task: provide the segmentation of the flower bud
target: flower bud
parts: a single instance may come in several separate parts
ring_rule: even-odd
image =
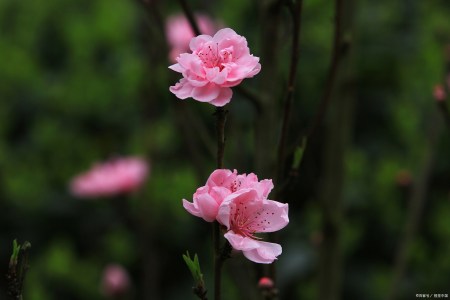
[[[114,264],[110,264],[104,269],[101,287],[101,289],[104,295],[109,298],[114,298],[119,297],[127,293],[130,288],[130,279],[127,271],[120,265]]]
[[[274,283],[273,280],[268,277],[261,277],[258,283],[258,287],[262,289],[272,289],[274,287]]]
[[[433,95],[436,101],[440,102],[445,101],[446,97],[446,93],[443,86],[440,84],[436,85],[435,84],[433,91]]]

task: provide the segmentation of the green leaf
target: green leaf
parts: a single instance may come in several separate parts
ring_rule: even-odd
[[[201,272],[199,261],[197,254],[194,255],[194,259],[192,260],[188,251],[184,254],[182,256],[192,275],[197,285],[203,285],[203,275]]]
[[[10,260],[10,267],[12,266],[16,266],[18,261],[18,258],[21,247],[17,242],[16,238],[13,242],[13,249],[12,254]]]
[[[296,147],[294,154],[294,156],[292,165],[292,169],[298,169],[303,157],[304,151],[306,148],[307,142],[307,138],[305,137],[303,137],[301,144],[301,145]]]

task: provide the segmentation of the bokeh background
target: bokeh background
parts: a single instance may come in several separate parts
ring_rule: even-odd
[[[133,286],[128,299],[196,299],[191,292],[193,281],[181,257],[186,250],[199,255],[208,288],[212,296],[210,225],[183,210],[181,198],[189,199],[215,167],[214,107],[191,100],[181,101],[167,91],[180,77],[170,70],[165,32],[165,19],[182,11],[178,1],[88,0],[44,0],[26,1],[0,0],[0,273],[6,274],[13,239],[31,241],[30,266],[24,289],[24,300],[105,299],[100,288],[103,269],[110,263],[119,263],[128,270]],[[332,299],[386,299],[394,285],[397,299],[413,299],[417,293],[450,293],[450,135],[433,96],[433,87],[445,80],[450,40],[450,2],[444,0],[364,1],[346,1],[344,42],[346,49],[341,62],[329,112],[306,150],[301,164],[278,200],[290,204],[290,224],[275,237],[284,247],[276,266],[281,299],[323,299],[324,273],[336,274],[338,285]],[[241,93],[235,92],[229,110],[226,135],[225,167],[243,172],[254,172],[261,178],[274,178],[275,160],[288,73],[292,26],[288,9],[282,6],[276,13],[271,0],[190,1],[191,8],[246,36],[252,53],[261,58],[262,72],[241,84],[257,96],[263,105],[261,112]],[[334,6],[332,1],[304,0],[300,52],[286,167],[300,138],[311,123],[324,90],[332,45]],[[125,198],[82,200],[69,194],[69,180],[96,162],[127,154],[147,157],[152,172],[141,190]],[[261,299],[256,280],[266,271],[238,255],[226,262],[224,273],[224,299]],[[399,281],[394,281],[398,263],[397,252],[406,244],[404,271]],[[4,275],[0,278],[0,299],[6,299]],[[412,228],[409,241],[404,242],[407,224]]]

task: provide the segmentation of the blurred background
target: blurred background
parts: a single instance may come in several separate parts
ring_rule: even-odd
[[[137,0],[44,0],[26,1],[0,0],[0,8],[0,164],[0,274],[6,274],[13,240],[31,241],[30,264],[24,287],[24,300],[81,299],[108,299],[100,286],[106,265],[119,264],[128,272],[130,285],[126,299],[196,299],[191,290],[193,280],[181,257],[186,250],[199,255],[209,294],[212,299],[212,250],[209,224],[185,212],[180,199],[191,200],[196,188],[204,184],[215,167],[215,107],[189,99],[181,101],[167,90],[181,78],[171,70],[166,30],[168,17],[182,13],[179,1]],[[397,1],[379,0],[345,1],[341,56],[328,114],[307,144],[300,167],[291,169],[294,151],[310,127],[325,89],[332,48],[334,11],[333,1],[309,0],[303,3],[299,65],[284,166],[287,183],[277,193],[277,200],[290,204],[290,224],[275,236],[284,249],[276,264],[276,282],[282,299],[412,299],[418,293],[450,293],[450,136],[440,110],[447,103],[433,95],[433,87],[440,83],[448,95],[450,72],[450,1]],[[260,179],[275,178],[277,145],[290,63],[292,23],[288,8],[273,1],[197,1],[190,1],[191,10],[208,16],[219,27],[229,27],[247,38],[251,53],[261,58],[262,72],[241,86],[255,97],[235,90],[232,102],[227,107],[225,166],[243,173],[255,172]],[[97,162],[131,154],[147,158],[151,171],[140,191],[112,198],[78,199],[69,192],[70,180]],[[225,263],[223,299],[262,299],[256,283],[267,270],[237,255]],[[7,299],[4,275],[0,278],[0,299]]]

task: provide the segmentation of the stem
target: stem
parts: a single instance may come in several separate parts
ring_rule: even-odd
[[[293,100],[295,85],[295,81],[297,73],[297,68],[299,57],[299,48],[302,8],[303,0],[299,0],[295,4],[290,2],[289,8],[293,21],[293,33],[292,37],[291,60],[285,103],[284,104],[284,109],[281,133],[278,149],[278,156],[276,178],[277,178],[276,183],[280,183],[283,177],[284,171],[284,166],[286,142],[289,129],[290,116],[290,112]]]
[[[439,101],[438,103],[438,107],[440,111],[448,129],[450,129],[450,114],[447,105],[445,101]]]
[[[218,170],[223,168],[223,163],[225,144],[225,127],[227,111],[222,107],[217,107],[216,111],[214,114],[217,118],[216,126],[217,142],[217,166]]]
[[[344,5],[343,4],[344,0],[335,0],[335,7],[334,30],[334,36],[332,53],[331,62],[328,73],[324,93],[322,98],[317,112],[313,120],[312,124],[307,133],[308,138],[314,135],[315,132],[321,123],[325,114],[330,103],[332,93],[333,89],[337,76],[338,67],[343,53],[342,36],[343,9]]]
[[[220,246],[220,225],[216,220],[213,224],[213,234],[214,256],[214,300],[221,300],[221,274],[223,262],[226,257],[221,253]],[[222,169],[224,164],[223,161],[224,157],[225,143],[225,127],[227,111],[222,107],[217,107],[216,111],[214,114],[217,119],[216,123],[217,143],[217,168]]]

